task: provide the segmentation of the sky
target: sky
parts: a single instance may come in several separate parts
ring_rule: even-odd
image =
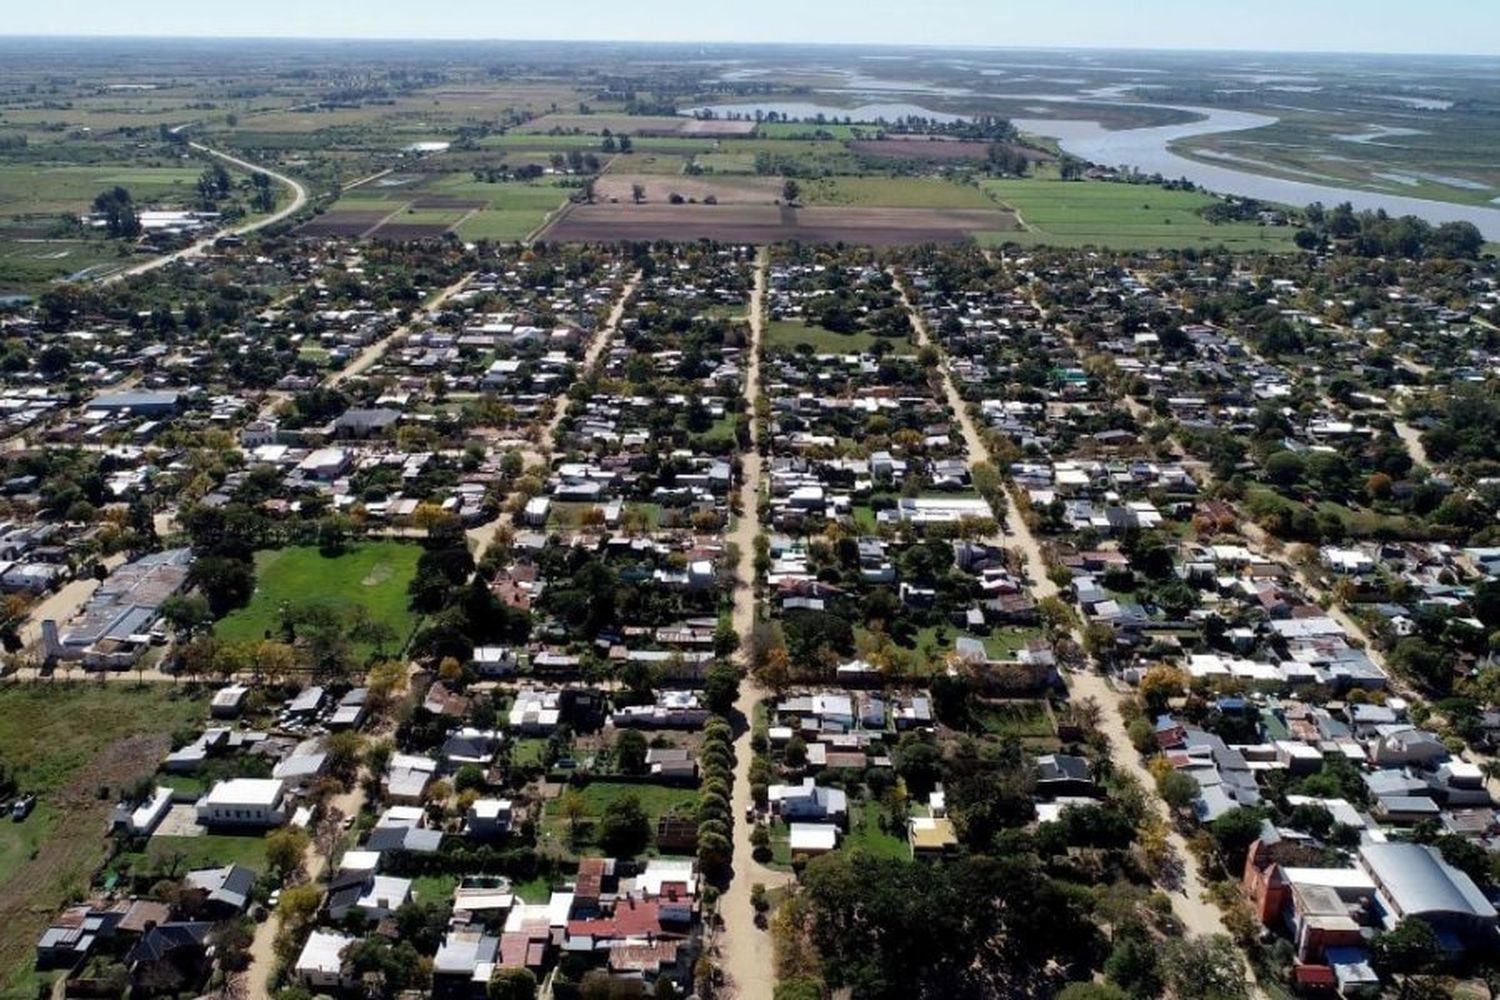
[[[188,0],[43,0],[7,3],[0,34],[439,39],[533,39],[887,44],[1468,54],[1500,54],[1500,0],[900,0],[567,0],[539,3],[529,0],[288,0],[218,3]]]

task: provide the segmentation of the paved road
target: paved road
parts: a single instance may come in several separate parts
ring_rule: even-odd
[[[308,201],[307,190],[303,184],[290,176],[196,142],[189,142],[190,147],[211,157],[216,158],[245,171],[264,173],[293,191],[293,200],[270,215],[219,231],[180,250],[127,267],[102,279],[103,283],[111,283],[158,269],[174,262],[200,256],[221,237],[245,235],[278,223],[300,211]]]
[[[770,890],[792,884],[792,873],[769,869],[754,860],[750,840],[751,826],[745,815],[752,802],[749,773],[752,757],[749,726],[757,705],[767,694],[746,674],[736,707],[748,724],[735,743],[735,767],[731,806],[733,813],[733,879],[717,905],[725,925],[720,938],[719,965],[731,984],[732,994],[742,1000],[771,1000],[776,982],[772,935],[756,926],[750,899],[752,885],[760,883]],[[752,447],[742,454],[741,511],[728,538],[738,549],[732,623],[742,640],[740,661],[756,617],[754,539],[759,534],[758,509],[763,464],[758,449],[758,428],[752,423]],[[760,346],[763,329],[767,255],[763,248],[758,259],[749,315],[751,334],[743,393],[752,410],[760,385]]]

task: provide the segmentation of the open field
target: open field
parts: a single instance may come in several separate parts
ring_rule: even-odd
[[[47,283],[58,279],[99,275],[129,261],[129,255],[122,255],[120,245],[102,240],[55,240],[43,239],[7,240],[0,236],[0,294],[41,291]]]
[[[885,246],[965,242],[974,234],[1005,231],[1015,227],[1015,216],[999,209],[926,209],[817,206],[802,208],[767,205],[713,205],[620,204],[571,205],[542,235],[549,240],[584,242],[628,240],[694,240],[706,238],[729,242],[768,243],[796,240],[804,242],[841,242]]]
[[[342,608],[363,605],[372,620],[389,626],[397,636],[397,649],[406,643],[418,619],[408,608],[407,589],[422,551],[419,546],[397,542],[365,542],[336,557],[326,557],[316,547],[297,547],[259,552],[256,558],[257,588],[249,604],[217,623],[216,634],[227,641],[256,641],[280,633],[280,608],[323,603]],[[357,657],[371,650],[356,647]]]
[[[799,200],[807,205],[860,206],[899,208],[964,209],[990,209],[994,204],[977,185],[936,178],[834,177],[802,182]]]
[[[892,354],[912,353],[914,348],[909,341],[902,339],[880,338],[863,331],[845,334],[832,331],[820,326],[811,326],[800,320],[771,320],[766,325],[764,336],[765,349],[770,353],[793,351],[801,344],[809,345],[815,353],[827,354],[867,353],[877,341],[885,343]]]
[[[197,199],[196,184],[204,168],[200,165],[183,167],[93,166],[6,166],[0,166],[0,215],[56,215],[64,213],[78,214],[87,211],[96,195],[115,186],[127,187],[138,206],[158,202],[187,202]]]
[[[718,120],[701,120],[680,116],[657,116],[602,113],[598,114],[548,114],[517,127],[513,133],[526,134],[569,133],[574,132],[601,135],[606,133],[639,136],[748,136],[756,130],[753,122]]]
[[[183,687],[41,683],[0,689],[0,758],[16,769],[21,789],[38,793],[39,805],[24,823],[0,823],[0,916],[8,930],[0,939],[0,989],[28,976],[36,937],[65,898],[86,888],[94,871],[105,861],[109,843],[102,834],[105,821],[119,790],[152,773],[168,746],[171,731],[206,717],[206,700]]]
[[[1216,202],[1212,196],[1198,192],[1172,191],[1147,186],[1100,182],[1068,182],[1046,179],[983,180],[982,189],[997,201],[1015,210],[1027,231],[986,236],[988,243],[1016,242],[1027,245],[1096,246],[1124,249],[1143,249],[1224,245],[1231,248],[1273,251],[1290,249],[1292,229],[1270,228],[1251,223],[1212,224],[1201,217],[1200,210]]]
[[[469,171],[432,174],[394,174],[349,192],[330,209],[299,229],[303,235],[357,237],[394,240],[432,238],[454,230],[463,240],[517,241],[525,238],[568,198],[570,191],[549,178],[535,182],[475,180]]]

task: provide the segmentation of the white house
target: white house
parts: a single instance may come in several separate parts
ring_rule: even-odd
[[[847,799],[844,791],[836,788],[816,786],[813,777],[805,777],[800,785],[779,784],[768,787],[768,798],[773,811],[785,820],[829,820],[842,822],[847,814]]]
[[[285,783],[278,779],[237,778],[217,782],[208,794],[198,800],[196,807],[199,822],[206,826],[232,826],[261,827],[281,826],[286,820]]]
[[[292,970],[293,978],[310,989],[349,989],[357,984],[353,973],[345,974],[342,956],[345,950],[356,941],[354,937],[315,929],[309,936]]]

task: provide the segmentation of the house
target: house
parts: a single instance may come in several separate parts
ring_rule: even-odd
[[[250,903],[256,879],[256,872],[239,865],[190,871],[183,879],[182,884],[185,893],[193,893],[196,897],[199,911],[216,919],[226,919],[244,912]]]
[[[1383,922],[1389,930],[1405,918],[1419,918],[1431,925],[1446,951],[1461,951],[1466,944],[1492,940],[1497,924],[1497,911],[1468,875],[1446,863],[1436,848],[1412,842],[1365,843],[1359,850],[1358,863],[1377,887],[1377,899],[1384,911]]]
[[[908,841],[914,859],[926,859],[941,858],[955,851],[958,845],[958,839],[952,819],[946,817],[926,816],[924,817],[913,817],[908,820]]]
[[[117,805],[111,820],[111,831],[123,830],[133,836],[150,836],[156,827],[170,810],[172,798],[172,789],[165,786],[156,786],[150,798],[141,804],[121,803]]]
[[[470,837],[481,840],[498,838],[508,833],[511,827],[513,812],[512,802],[507,799],[478,799],[471,804],[467,814],[465,830]]]
[[[125,955],[125,964],[139,993],[174,993],[195,988],[206,976],[211,964],[208,960],[210,934],[214,927],[214,923],[177,921],[149,926]]]
[[[836,849],[838,840],[839,828],[831,824],[818,823],[794,822],[789,824],[788,844],[793,857],[799,854],[812,856],[830,852]]]
[[[830,820],[841,823],[847,818],[847,797],[842,789],[817,786],[812,777],[807,777],[798,785],[777,784],[769,787],[768,796],[772,812],[786,820]]]
[[[352,971],[346,971],[343,959],[344,952],[357,941],[353,937],[334,932],[313,930],[291,969],[291,978],[310,990],[351,989],[359,982]]]
[[[211,713],[216,718],[233,718],[239,715],[249,690],[247,686],[240,684],[231,684],[215,692],[211,704]]]
[[[69,907],[56,917],[40,937],[35,947],[37,969],[73,968],[89,955],[97,943],[113,936],[124,914],[122,910],[98,908],[86,904]]]
[[[351,913],[357,913],[369,921],[378,921],[390,916],[411,898],[412,880],[390,876],[347,871],[336,876],[329,886],[327,901],[328,916],[337,922]]]
[[[1063,754],[1047,754],[1036,758],[1036,792],[1039,797],[1047,798],[1070,797],[1093,797],[1097,791],[1088,759],[1080,756]]]
[[[217,782],[208,794],[199,799],[196,806],[199,823],[211,827],[270,827],[279,826],[286,822],[285,783],[278,779],[236,778]]]

